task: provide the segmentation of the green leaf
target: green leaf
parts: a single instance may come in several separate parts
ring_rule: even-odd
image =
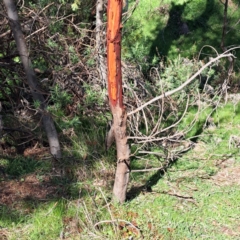
[[[75,11],[79,9],[78,4],[77,3],[73,3],[71,6],[72,10]]]
[[[16,57],[12,60],[17,63],[20,63],[21,61],[19,56]]]

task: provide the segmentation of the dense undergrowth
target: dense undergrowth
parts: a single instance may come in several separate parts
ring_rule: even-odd
[[[229,95],[222,91],[221,85],[227,77],[227,60],[215,64],[206,69],[199,78],[182,91],[149,107],[145,113],[129,117],[129,139],[132,154],[130,183],[127,202],[121,206],[111,201],[115,166],[115,147],[106,152],[105,139],[108,123],[111,118],[107,104],[105,87],[97,78],[92,29],[91,1],[74,1],[74,6],[67,1],[60,1],[61,5],[46,9],[48,14],[56,15],[56,21],[47,22],[45,14],[34,26],[33,31],[46,26],[48,30],[37,40],[32,38],[31,47],[35,49],[33,62],[38,71],[42,89],[47,92],[48,110],[54,118],[63,150],[63,158],[58,160],[49,155],[46,137],[37,119],[38,103],[31,100],[27,91],[21,88],[24,75],[19,64],[19,58],[14,56],[14,68],[1,68],[1,76],[4,80],[2,87],[7,90],[1,93],[3,108],[4,135],[1,140],[0,179],[0,239],[149,239],[238,239],[240,230],[239,220],[240,148],[240,106],[238,73],[240,60],[236,59],[234,73],[230,80]],[[219,53],[223,52],[220,47],[223,17],[223,5],[215,0],[173,1],[141,0],[136,10],[123,28],[123,57],[128,66],[124,68],[124,93],[128,111],[160,94],[178,87],[200,68],[208,58],[217,55],[211,46],[204,48],[199,57],[199,53],[204,45],[212,45]],[[228,33],[225,40],[226,47],[238,44],[239,34],[239,14],[238,1],[229,1]],[[164,140],[143,143],[134,137],[138,136],[145,140],[155,125],[159,124],[157,137]],[[28,7],[36,11],[40,7],[46,6],[47,1],[30,1]],[[0,53],[3,58],[10,53],[6,50]],[[25,11],[30,15],[34,13],[23,7],[23,16]],[[210,92],[206,90],[206,84],[211,86]],[[74,8],[79,8],[79,13],[73,12]],[[63,13],[58,9],[66,7]],[[135,1],[130,1],[130,9]],[[19,71],[17,76],[12,69]],[[239,55],[238,50],[234,54]]]

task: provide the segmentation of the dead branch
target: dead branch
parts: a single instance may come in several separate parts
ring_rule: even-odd
[[[162,94],[162,95],[156,97],[152,99],[136,109],[128,113],[127,116],[129,116],[136,113],[144,108],[149,105],[161,99],[172,95],[181,90],[192,82],[196,77],[200,75],[202,71],[212,64],[218,60],[222,58],[229,57],[234,57],[234,55],[230,53],[227,53],[234,49],[235,48],[233,48],[228,50],[225,53],[221,54],[215,58],[210,61],[202,67],[191,77],[185,82],[182,85],[175,89]],[[236,47],[239,48],[240,48],[240,47]]]
[[[135,3],[131,8],[132,9],[130,9],[125,13],[123,13],[123,17],[124,16],[126,15],[125,19],[123,21],[123,26],[125,24],[132,15],[136,9],[138,5],[140,0],[136,0]]]
[[[154,137],[160,133],[164,132],[178,125],[182,120],[185,115],[186,115],[189,104],[189,97],[188,97],[186,106],[184,112],[179,120],[170,126],[167,127],[149,136],[145,137],[137,137],[137,136],[135,137],[129,136],[128,139],[141,139],[142,141],[138,143],[146,142],[159,141],[160,141],[166,138],[167,137],[158,138]]]

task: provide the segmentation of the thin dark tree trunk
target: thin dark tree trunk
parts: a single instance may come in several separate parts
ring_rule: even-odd
[[[0,115],[0,137],[2,137],[3,121],[2,123],[2,115]],[[0,114],[2,110],[2,105],[0,101]]]
[[[223,25],[222,32],[221,47],[223,52],[227,51],[227,49],[225,45],[225,40],[227,32],[228,18],[227,20],[228,14],[228,0],[225,0],[225,3],[221,3],[224,5],[224,14]],[[229,63],[228,72],[228,78],[230,77],[233,71],[234,62],[234,58],[230,56],[228,58]]]
[[[99,75],[103,85],[104,85],[107,83],[107,79],[106,60],[106,44],[104,40],[103,27],[104,27],[103,20],[104,4],[104,0],[97,0],[96,7],[96,43],[97,59],[98,69]]]
[[[126,131],[127,127],[127,114],[125,110],[125,106],[123,104],[122,81],[121,62],[121,29],[122,27],[121,22],[123,2],[122,0],[108,0],[108,8],[107,13],[108,17],[107,28],[107,56],[108,78],[108,89],[109,101],[111,110],[113,117],[113,124],[110,132],[111,132],[115,139],[117,152],[117,166],[115,176],[115,180],[113,189],[113,193],[115,198],[118,202],[122,203],[126,200],[127,186],[129,179],[130,167],[130,151],[129,146],[127,143],[127,135]],[[109,139],[112,139],[112,136],[109,136]]]
[[[9,20],[9,24],[13,33],[15,41],[16,41],[17,49],[19,53],[26,75],[29,87],[34,100],[40,102],[40,106],[42,114],[42,120],[48,139],[51,154],[57,158],[61,158],[61,154],[60,145],[57,132],[52,119],[50,115],[46,110],[46,105],[45,100],[38,87],[38,82],[34,70],[33,71],[31,60],[30,61],[28,50],[26,45],[24,36],[22,32],[20,23],[18,17],[16,6],[13,0],[4,0],[4,2],[7,12]]]

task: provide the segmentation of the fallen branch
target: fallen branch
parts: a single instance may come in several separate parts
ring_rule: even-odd
[[[222,54],[221,54],[215,58],[210,61],[198,70],[194,75],[181,85],[177,88],[175,89],[162,94],[162,95],[156,97],[152,99],[136,109],[128,113],[127,116],[129,116],[135,113],[136,113],[152,103],[161,99],[172,95],[181,90],[192,82],[197,76],[201,74],[201,72],[213,63],[222,58],[229,57],[234,57],[234,55],[230,53],[226,53],[234,49],[238,48],[240,47],[236,47],[236,48],[229,49],[229,50]]]

